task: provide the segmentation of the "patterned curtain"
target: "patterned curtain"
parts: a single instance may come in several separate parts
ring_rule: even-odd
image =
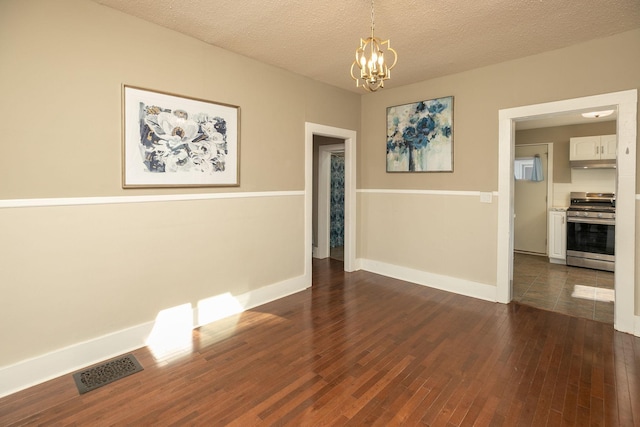
[[[345,166],[344,161],[344,157],[340,155],[331,155],[331,183],[330,232],[330,247],[339,247],[344,245],[344,170]]]

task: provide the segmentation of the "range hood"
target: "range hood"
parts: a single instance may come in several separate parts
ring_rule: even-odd
[[[574,160],[569,162],[571,168],[592,169],[616,169],[616,159],[600,159],[598,160]]]

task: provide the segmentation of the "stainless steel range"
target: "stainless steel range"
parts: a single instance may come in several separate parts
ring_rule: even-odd
[[[615,195],[611,193],[595,193],[571,192],[571,204],[567,211],[567,265],[610,271],[614,271],[615,259]]]

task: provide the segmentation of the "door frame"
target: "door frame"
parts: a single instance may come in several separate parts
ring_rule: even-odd
[[[540,143],[520,144],[516,145],[514,140],[514,160],[515,158],[515,147],[537,146],[539,145],[546,146],[547,154],[547,173],[544,178],[547,184],[546,197],[546,213],[550,212],[549,211],[553,205],[553,198],[549,196],[553,193],[553,143]],[[549,254],[549,244],[548,237],[545,238],[547,243],[546,246],[546,252],[545,256]],[[549,226],[548,213],[547,215],[547,220],[546,222],[547,226],[546,233],[546,237],[548,234]],[[515,198],[515,192],[514,195]]]
[[[345,149],[345,143],[324,145],[318,147],[318,187],[317,210],[317,227],[316,258],[324,259],[330,256],[330,239],[331,223],[330,219],[331,199],[331,157],[333,153],[344,153]]]
[[[312,256],[313,243],[312,238],[313,196],[313,135],[344,139],[345,165],[345,202],[344,227],[345,231],[344,240],[344,270],[347,272],[356,271],[355,249],[356,241],[356,151],[357,135],[356,131],[323,125],[309,122],[305,122],[305,205],[304,238],[305,276],[307,283],[311,286]]]
[[[617,153],[616,226],[615,238],[616,242],[614,328],[619,331],[640,335],[640,322],[636,331],[635,302],[636,204],[636,152],[637,130],[637,89],[624,91],[499,110],[499,157],[497,253],[497,278],[496,301],[508,304],[512,298],[513,258],[513,169],[515,130],[515,122],[536,118],[541,119],[561,113],[592,111],[598,109],[617,109],[618,113],[616,134],[618,139]]]

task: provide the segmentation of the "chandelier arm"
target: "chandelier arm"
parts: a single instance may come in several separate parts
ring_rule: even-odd
[[[388,68],[389,70],[393,68],[396,65],[397,61],[397,53],[394,49],[389,46],[389,40],[388,40],[384,43],[386,43],[387,50],[393,53],[394,55],[394,60],[392,64],[388,66]]]

